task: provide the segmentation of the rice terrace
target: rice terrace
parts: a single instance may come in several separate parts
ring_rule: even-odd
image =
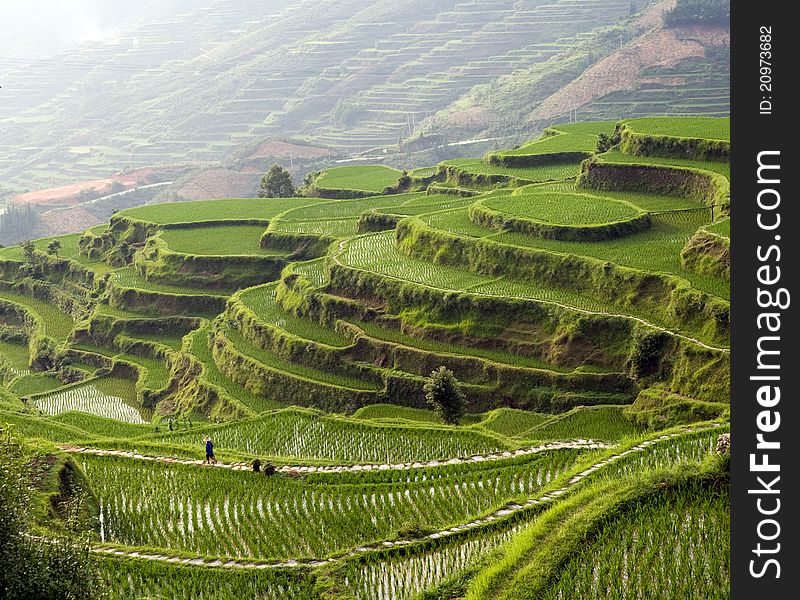
[[[77,234],[35,240],[0,250],[0,445],[36,474],[24,497],[31,509],[26,539],[49,552],[73,543],[86,550],[104,599],[235,600],[632,599],[729,598],[730,158],[729,118],[666,116],[553,124],[538,138],[514,148],[399,170],[380,165],[335,167],[310,174],[301,196],[165,203],[120,210],[105,224]],[[427,402],[446,385],[464,408],[451,414]]]

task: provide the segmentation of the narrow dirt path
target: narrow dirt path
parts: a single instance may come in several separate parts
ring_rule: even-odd
[[[283,465],[275,468],[277,472],[289,474],[322,473],[345,473],[396,470],[409,470],[460,464],[497,461],[544,452],[563,449],[584,449],[588,450],[612,448],[616,446],[592,440],[579,439],[567,441],[561,441],[494,453],[446,459],[403,463],[376,463],[329,465]],[[238,471],[251,471],[253,466],[248,462],[222,462],[207,464],[201,459],[182,459],[171,457],[146,455],[133,451],[111,450],[62,444],[57,447],[68,454],[84,454],[96,456],[113,456],[153,462],[194,466],[205,468],[217,468]]]

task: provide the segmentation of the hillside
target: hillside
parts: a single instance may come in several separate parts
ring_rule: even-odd
[[[614,594],[657,598],[698,593],[705,598],[728,598],[728,479],[730,363],[730,122],[722,117],[649,117],[554,125],[524,145],[407,172],[371,165],[332,168],[312,176],[301,197],[225,199],[159,204],[123,210],[88,231],[0,249],[0,426],[44,453],[56,471],[74,470],[90,489],[90,556],[109,598],[292,598],[308,600],[566,598],[577,588],[589,599]],[[441,366],[451,370],[466,412],[457,424],[444,424],[424,398],[431,372]],[[63,527],[56,498],[54,512],[36,513],[36,527],[47,538]],[[202,462],[204,436],[211,436],[219,462]],[[594,577],[601,564],[614,564],[615,571]],[[57,496],[57,483],[38,491]]]
[[[499,135],[518,139],[555,121],[616,119],[657,114],[724,116],[730,113],[729,94],[730,28],[724,21],[665,23],[665,15],[675,8],[676,0],[668,0],[639,7],[640,12],[624,24],[587,34],[575,48],[544,63],[517,71],[490,84],[478,86],[420,126],[421,131],[429,135],[448,130],[451,136],[491,138]]]
[[[6,42],[11,51],[0,60],[2,99],[0,106],[0,184],[7,194],[106,179],[123,170],[177,164],[204,169],[225,167],[237,171],[263,171],[272,160],[294,166],[298,174],[316,161],[344,157],[372,149],[396,151],[398,141],[415,140],[411,148],[461,141],[476,137],[526,138],[559,115],[550,110],[529,122],[518,119],[516,106],[530,112],[613,51],[621,37],[632,46],[643,44],[659,20],[652,16],[673,1],[656,2],[652,8],[643,0],[475,0],[313,2],[302,0],[283,2],[172,0],[146,3],[151,8],[132,15],[127,3],[101,16],[114,26],[105,37],[76,41],[46,57],[25,58],[24,25],[14,28]],[[710,56],[720,40],[679,30],[670,47],[683,59],[673,66],[648,55],[637,59],[636,87],[607,92],[585,111],[612,120],[637,111],[728,114],[719,92],[715,107],[698,105],[699,91],[724,88],[727,64],[724,52]],[[686,88],[685,102],[658,107],[640,104],[660,87],[678,84]],[[623,102],[614,92],[640,108],[617,111],[610,103]],[[36,15],[28,27],[48,27],[42,15]],[[633,8],[644,15],[624,25]],[[444,109],[449,118],[427,120]],[[417,139],[420,131],[428,137],[422,144]]]

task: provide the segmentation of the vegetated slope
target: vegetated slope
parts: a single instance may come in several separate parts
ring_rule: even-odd
[[[490,86],[479,86],[420,127],[428,133],[446,129],[479,138],[523,133],[556,121],[582,121],[656,114],[702,114],[720,116],[729,114],[730,79],[729,74],[730,29],[726,24],[718,22],[707,24],[695,22],[665,25],[664,17],[677,3],[672,0],[637,7],[642,13],[624,25],[599,32],[588,38],[572,52],[499,80]]]
[[[229,600],[242,593],[284,598],[409,599],[424,591],[454,597],[556,597],[573,583],[595,594],[597,579],[582,567],[628,560],[630,579],[613,582],[619,593],[662,588],[670,578],[684,589],[708,583],[684,556],[693,552],[711,565],[726,563],[727,546],[707,543],[711,534],[724,536],[725,495],[729,377],[729,257],[724,251],[730,210],[727,120],[672,118],[560,125],[520,148],[406,173],[366,166],[324,171],[316,176],[337,199],[313,197],[213,200],[140,207],[115,213],[108,225],[0,251],[0,421],[58,453],[68,453],[97,498],[91,546],[112,596],[184,598],[188,593]],[[427,376],[441,365],[453,371],[468,412],[458,425],[443,425],[424,398]],[[666,549],[642,543],[642,534],[675,526],[674,509],[691,543]],[[659,553],[665,576],[654,576],[631,558],[642,549]],[[213,439],[219,463],[203,464],[204,437]],[[612,134],[616,147],[599,155],[595,150],[601,134]]]
[[[619,0],[489,0],[478,3],[464,0],[353,2],[272,2],[208,0],[200,5],[171,0],[135,19],[119,16],[114,36],[62,49],[46,60],[9,57],[0,62],[4,99],[0,125],[5,145],[0,153],[0,174],[6,186],[18,191],[108,177],[122,169],[191,162],[196,166],[231,159],[235,171],[262,170],[268,160],[287,163],[392,146],[413,134],[423,120],[481,84],[503,81],[503,77],[534,67],[569,58],[594,31],[628,17],[630,2]],[[436,139],[451,137],[450,125],[435,129]],[[577,72],[558,81],[564,86]]]

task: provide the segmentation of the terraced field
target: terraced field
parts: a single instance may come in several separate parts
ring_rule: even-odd
[[[20,306],[23,310],[28,311],[36,318],[41,319],[44,333],[62,341],[67,338],[74,326],[73,318],[58,307],[49,302],[18,292],[0,289],[0,301],[6,300]]]
[[[562,152],[593,152],[597,145],[597,136],[590,133],[581,133],[576,132],[569,134],[561,134],[548,136],[529,144],[526,144],[517,149],[503,152],[500,156],[519,156],[521,155],[530,156],[550,154]]]
[[[694,160],[687,159],[641,156],[634,156],[623,153],[617,150],[612,150],[601,155],[602,160],[613,163],[634,164],[659,165],[667,165],[671,166],[696,168],[716,172],[730,179],[730,164],[726,162]]]
[[[165,294],[180,295],[229,295],[236,291],[234,289],[208,290],[203,290],[196,287],[192,287],[184,285],[175,285],[165,284],[154,281],[148,280],[135,271],[132,267],[127,267],[113,272],[111,277],[113,282],[120,287]]]
[[[591,546],[572,559],[555,584],[542,598],[552,600],[572,597],[576,594],[586,598],[596,597],[601,594],[622,595],[632,589],[643,595],[653,596],[667,592],[683,596],[701,594],[707,598],[725,598],[730,585],[729,562],[715,552],[715,546],[728,544],[730,536],[729,505],[726,497],[707,490],[684,489],[668,502],[652,500],[597,533]],[[653,543],[657,534],[665,531],[678,531],[676,545]],[[656,555],[664,570],[652,570],[635,557]],[[696,555],[714,557],[713,562],[706,562],[700,574],[696,561],[691,558]],[[610,576],[610,573],[627,572],[627,581],[621,586],[619,578]],[[703,582],[704,586],[698,590],[697,581]]]
[[[241,298],[242,302],[256,314],[260,322],[278,328],[301,338],[311,340],[334,347],[347,347],[353,342],[350,338],[329,328],[321,327],[318,323],[298,317],[280,308],[276,302],[275,284],[268,285],[252,288],[242,293]]]
[[[373,166],[337,167],[325,171],[315,181],[316,187],[326,190],[354,190],[360,192],[368,192],[381,193],[385,188],[395,186],[401,173],[397,170],[378,165]]]
[[[697,157],[665,158],[628,154],[626,144],[595,156],[598,133],[613,134],[615,122],[556,125],[548,136],[507,153],[448,163],[411,174],[397,194],[382,193],[398,182],[399,172],[374,167],[346,167],[316,176],[335,190],[360,190],[355,198],[242,199],[156,205],[116,213],[107,229],[64,240],[60,257],[11,247],[0,253],[0,436],[8,429],[55,471],[30,492],[41,505],[64,492],[59,482],[84,476],[92,492],[90,550],[109,598],[242,598],[376,600],[458,597],[475,599],[603,597],[667,597],[667,589],[714,598],[727,584],[727,423],[729,387],[729,262],[730,210],[726,160],[709,159],[710,138]],[[641,121],[630,124],[651,135],[723,135],[725,123]],[[425,396],[432,389],[449,389],[459,414],[446,422]],[[206,439],[212,440],[216,462],[203,462]],[[590,159],[564,161],[561,152],[584,152]],[[433,385],[444,366],[446,386]],[[35,523],[43,535],[54,523]],[[501,160],[534,161],[512,167]]]
[[[42,238],[34,241],[36,248],[42,252],[46,252],[50,243],[57,240],[60,246],[56,255],[60,257],[75,261],[89,268],[93,271],[101,275],[111,270],[111,266],[101,260],[96,260],[82,254],[79,247],[79,242],[81,238],[81,234],[71,234],[48,238]],[[19,246],[12,246],[5,248],[0,248],[0,259],[6,259],[20,261],[24,258],[23,252]]]
[[[571,180],[576,177],[580,169],[579,161],[571,162],[562,162],[534,167],[519,168],[492,165],[478,159],[454,159],[443,162],[442,166],[455,168],[459,172],[486,177],[497,176],[507,178],[517,178],[527,183],[552,181]]]
[[[266,398],[253,394],[241,385],[233,381],[220,372],[210,352],[209,327],[205,326],[190,334],[190,342],[188,348],[189,353],[202,364],[203,378],[213,385],[223,390],[233,398],[235,398],[254,411],[259,412],[279,408],[283,406],[279,399]]]
[[[181,253],[214,256],[239,255],[274,255],[276,252],[261,248],[259,243],[266,227],[257,225],[251,226],[227,226],[175,229],[164,231],[161,236],[172,251]]]
[[[0,359],[5,362],[6,366],[14,376],[25,375],[29,373],[30,350],[25,343],[0,340]]]
[[[125,379],[103,378],[94,382],[77,386],[58,392],[38,396],[35,401],[35,406],[44,413],[50,415],[55,415],[74,411],[108,418],[127,423],[147,423],[136,406],[136,395],[134,387],[131,381]]]
[[[192,467],[137,463],[124,458],[84,457],[81,466],[102,500],[104,520],[101,541],[126,545],[178,549],[206,556],[246,557],[270,560],[323,557],[359,544],[380,541],[411,525],[427,529],[438,529],[467,520],[520,494],[533,494],[568,468],[576,456],[575,451],[565,451],[517,465],[514,469],[488,469],[460,476],[457,481],[437,480],[398,485],[374,486],[296,482],[260,481],[254,487],[251,473],[230,472],[219,469],[204,472]],[[147,484],[137,484],[146,474]],[[138,499],[153,499],[144,504]],[[135,496],[130,491],[138,485]]]
[[[628,219],[641,213],[635,206],[599,196],[553,192],[548,194],[544,193],[529,196],[523,195],[514,195],[485,201],[485,206],[500,212],[554,224],[592,225]]]
[[[464,346],[444,341],[419,338],[405,334],[400,330],[379,325],[373,322],[356,322],[356,325],[370,337],[388,342],[436,353],[479,357],[492,361],[522,367],[548,369],[558,369],[558,367],[548,364],[544,361],[535,357],[521,355],[517,353],[507,352],[485,348]]]
[[[677,120],[671,117],[650,117],[632,119],[625,121],[633,131],[642,134],[717,140],[730,140],[730,118],[696,117],[687,117]]]
[[[211,200],[202,202],[169,203],[146,206],[119,212],[119,216],[131,218],[140,221],[162,225],[189,223],[202,223],[212,221],[234,221],[267,220],[278,214],[298,205],[299,200],[293,198],[267,199],[252,199]]]

